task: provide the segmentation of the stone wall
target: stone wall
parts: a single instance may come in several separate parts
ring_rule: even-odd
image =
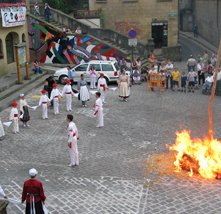
[[[108,28],[121,33],[127,35],[129,30],[134,27],[138,33],[138,39],[141,43],[146,44],[151,37],[151,24],[153,20],[158,21],[164,21],[168,22],[168,46],[176,46],[178,41],[178,0],[132,0],[134,1],[126,0],[116,0],[106,1],[106,3],[99,3],[95,0],[90,0],[90,10],[96,10],[102,8],[102,10],[104,21],[104,27]]]
[[[194,21],[198,26],[198,30],[200,35],[212,44],[216,46],[218,46],[221,34],[221,17],[220,13],[221,9],[221,0],[194,0],[194,4],[193,13]]]

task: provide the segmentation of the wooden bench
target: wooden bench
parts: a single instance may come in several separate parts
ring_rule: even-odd
[[[155,88],[162,90],[165,90],[166,86],[166,76],[162,74],[158,73],[154,74],[148,74],[147,77],[147,84],[146,88],[150,88],[151,90]]]

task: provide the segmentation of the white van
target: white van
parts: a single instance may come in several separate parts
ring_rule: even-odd
[[[100,73],[104,73],[104,76],[107,82],[107,84],[110,82],[116,82],[119,76],[120,71],[118,66],[117,63],[117,62],[112,61],[108,61],[92,60],[92,61],[85,63],[80,64],[73,68],[74,74],[74,82],[77,82],[80,78],[81,74],[84,74],[87,81],[88,82],[90,82],[90,69],[92,65],[93,65],[97,72],[97,78],[99,78],[100,74]],[[66,67],[56,71],[53,76],[54,76],[54,79],[58,81],[62,84],[65,84],[65,79],[68,78],[68,72]]]

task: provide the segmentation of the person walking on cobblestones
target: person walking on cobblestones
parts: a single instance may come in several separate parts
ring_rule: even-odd
[[[13,124],[13,133],[15,133],[15,134],[19,132],[19,115],[17,107],[17,102],[13,101],[11,105],[12,105],[12,108],[10,113],[9,120],[11,120]]]
[[[105,96],[107,89],[107,83],[105,78],[104,77],[104,73],[100,73],[100,77],[98,81],[97,88],[97,89],[101,94],[101,99],[104,104],[105,102]]]
[[[68,129],[68,145],[70,157],[70,164],[67,166],[71,167],[80,165],[79,164],[78,149],[77,141],[78,139],[78,130],[74,122],[73,121],[73,115],[69,114],[67,115]]]
[[[41,92],[42,92],[42,94],[39,101],[39,106],[43,105],[42,106],[42,118],[44,119],[48,119],[48,105],[50,101],[50,100],[46,94],[46,90],[43,89]]]
[[[51,86],[53,86],[53,89],[51,93],[50,100],[53,101],[54,112],[55,116],[57,114],[59,114],[59,102],[61,95],[60,91],[59,90],[58,88],[57,90],[57,84],[55,83]]]
[[[72,111],[72,97],[74,94],[72,90],[71,84],[71,80],[67,79],[66,80],[66,84],[63,89],[62,93],[62,97],[63,97],[65,93],[66,97],[66,110],[68,111]]]
[[[36,169],[33,168],[29,170],[30,179],[25,181],[23,187],[22,197],[21,201],[23,204],[26,200],[26,207],[25,214],[44,214],[43,205],[46,199],[45,194],[44,196],[44,191],[42,183],[38,180],[37,181],[36,177],[38,173]]]
[[[27,124],[30,119],[29,111],[28,108],[31,108],[28,104],[25,98],[24,94],[20,94],[20,99],[19,103],[20,109],[20,114],[23,116],[20,118],[23,123],[24,128],[25,127],[28,127],[29,125]]]
[[[96,100],[94,105],[95,111],[94,115],[95,115],[97,119],[97,123],[96,127],[99,128],[103,127],[104,126],[103,111],[103,105],[102,101],[100,97],[101,97],[101,93],[100,92],[96,92]]]

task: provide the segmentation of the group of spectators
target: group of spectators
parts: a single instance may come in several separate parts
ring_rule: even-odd
[[[180,71],[177,66],[176,68],[170,59],[166,60],[159,63],[153,54],[148,58],[149,67],[147,73],[147,78],[150,78],[151,74],[156,74],[161,75],[165,82],[166,89],[170,88],[173,91],[177,90],[183,92],[194,92],[195,88],[199,88],[202,84],[202,89],[203,93],[210,93],[212,85],[214,80],[213,76],[216,64],[216,58],[215,54],[209,55],[207,51],[205,51],[202,56],[198,56],[196,59],[192,54],[187,61],[186,68]],[[219,72],[217,76],[217,80],[221,80],[221,72]]]

